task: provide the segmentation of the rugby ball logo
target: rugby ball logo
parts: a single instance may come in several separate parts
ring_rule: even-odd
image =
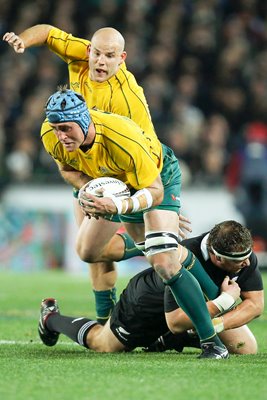
[[[97,178],[90,181],[85,189],[86,192],[98,197],[103,197],[103,195],[100,190],[100,189],[104,189],[104,197],[106,192],[113,195],[118,198],[122,199],[130,197],[131,195],[130,191],[126,184],[118,179],[110,177],[99,177],[101,178]]]

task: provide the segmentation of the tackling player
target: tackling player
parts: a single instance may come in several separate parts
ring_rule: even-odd
[[[136,347],[146,347],[145,351],[164,351],[171,348],[181,352],[184,347],[200,347],[199,339],[187,333],[188,329],[192,328],[192,324],[182,310],[178,309],[171,293],[153,269],[149,268],[134,276],[127,285],[113,311],[110,319],[104,328],[95,321],[84,318],[77,318],[60,315],[56,299],[44,299],[41,305],[41,313],[39,325],[39,335],[44,344],[51,346],[55,345],[59,337],[59,333],[63,333],[81,345],[100,352],[115,352],[134,349]],[[261,314],[264,306],[263,301],[264,297],[262,279],[257,263],[256,255],[251,251],[252,239],[249,230],[235,221],[224,221],[213,228],[210,232],[184,241],[188,248],[196,252],[206,270],[212,278],[221,288],[220,296],[228,297],[230,311],[225,307],[223,317],[213,319],[214,324],[229,352],[236,354],[257,354],[257,343],[255,337],[246,324]],[[207,306],[212,317],[222,313],[222,309],[218,305],[218,300],[208,301]],[[233,305],[240,295],[242,301],[233,308]],[[168,331],[166,319],[175,335]],[[216,257],[214,252],[227,253]]]

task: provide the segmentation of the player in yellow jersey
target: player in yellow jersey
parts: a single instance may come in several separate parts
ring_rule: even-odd
[[[107,176],[120,179],[128,185],[132,192],[131,197],[122,200],[106,192],[103,197],[96,197],[88,193],[82,188],[79,193],[79,200],[86,215],[79,229],[77,250],[81,258],[89,262],[98,262],[120,258],[122,254],[111,255],[109,241],[116,238],[114,224],[108,220],[110,215],[117,214],[127,230],[165,284],[170,288],[175,300],[192,321],[200,338],[202,351],[200,358],[225,359],[230,355],[215,332],[200,285],[195,278],[185,267],[194,268],[195,258],[191,252],[179,244],[178,235],[181,175],[178,162],[172,150],[158,142],[155,146],[148,146],[146,135],[138,125],[128,118],[93,110],[88,111],[84,98],[70,89],[62,88],[49,98],[46,107],[46,115],[52,130],[44,132],[42,139],[46,149],[58,164],[61,171],[67,170],[78,179],[84,174],[93,178]]]
[[[126,56],[124,38],[118,31],[112,28],[102,28],[94,33],[91,42],[74,36],[50,25],[40,24],[27,29],[19,35],[9,31],[2,38],[9,43],[17,53],[23,53],[26,48],[38,45],[46,44],[50,50],[63,59],[68,65],[70,88],[82,94],[89,108],[95,108],[129,117],[139,125],[146,133],[148,142],[152,147],[156,145],[157,140],[143,89],[137,83],[133,74],[128,71],[125,62]],[[91,266],[90,270],[92,283],[96,300],[96,308],[99,321],[105,322],[108,318],[116,300],[115,288],[116,276],[115,266],[106,259],[106,262]],[[124,259],[140,254],[127,234],[120,234],[121,246],[125,247]],[[80,189],[83,184],[88,181],[88,175],[77,181],[73,182],[72,176],[69,171],[61,171],[62,177],[77,189]],[[74,208],[77,222],[80,226],[84,216],[76,198],[74,202]],[[51,128],[45,122],[42,129],[43,133]],[[187,228],[183,223],[183,218],[180,214],[180,226]],[[118,223],[114,222],[114,227],[118,228]],[[182,229],[179,235],[183,235]]]

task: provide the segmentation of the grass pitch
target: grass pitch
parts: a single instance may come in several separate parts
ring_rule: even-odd
[[[57,297],[63,314],[78,316],[94,316],[94,306],[93,297],[86,276],[71,276],[59,270],[36,274],[14,274],[0,271],[1,290],[0,300],[0,398],[4,400],[100,400],[104,399],[125,400],[171,400],[175,399],[184,400],[223,400],[249,400],[253,398],[259,400],[267,400],[267,313],[251,323],[250,327],[256,336],[259,344],[259,354],[255,356],[231,356],[229,360],[216,361],[200,360],[196,358],[199,353],[197,349],[187,349],[182,353],[170,352],[155,354],[144,353],[139,349],[131,353],[115,354],[98,354],[80,347],[61,335],[58,344],[51,348],[46,347],[40,342],[37,331],[40,301],[43,297]],[[119,282],[119,291],[125,286],[127,279],[121,278]],[[267,275],[264,274],[265,288],[267,283]]]

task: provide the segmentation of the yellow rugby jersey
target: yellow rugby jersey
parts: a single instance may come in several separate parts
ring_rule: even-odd
[[[110,177],[115,177],[125,182],[128,186],[138,190],[148,186],[154,181],[161,171],[163,162],[162,155],[162,150],[158,151],[152,147],[147,146],[147,141],[145,135],[140,127],[128,118],[113,114],[95,110],[90,110],[90,114],[96,130],[96,136],[93,144],[91,148],[84,153],[80,148],[72,152],[68,152],[65,148],[58,140],[47,120],[43,125],[41,133],[41,138],[47,152],[59,163],[70,165],[76,170],[80,171],[94,178],[105,176]]]
[[[96,107],[96,108],[105,111],[125,116],[136,122],[146,133],[148,140],[152,142],[157,140],[157,136],[154,129],[146,99],[142,87],[138,85],[133,74],[128,71],[125,63],[122,64],[117,74],[105,82],[98,82],[92,81],[89,77],[89,69],[87,52],[87,48],[91,41],[78,38],[56,28],[50,30],[47,41],[48,48],[68,63],[70,89],[82,94],[86,101],[89,109]],[[152,146],[156,146],[153,142]]]

